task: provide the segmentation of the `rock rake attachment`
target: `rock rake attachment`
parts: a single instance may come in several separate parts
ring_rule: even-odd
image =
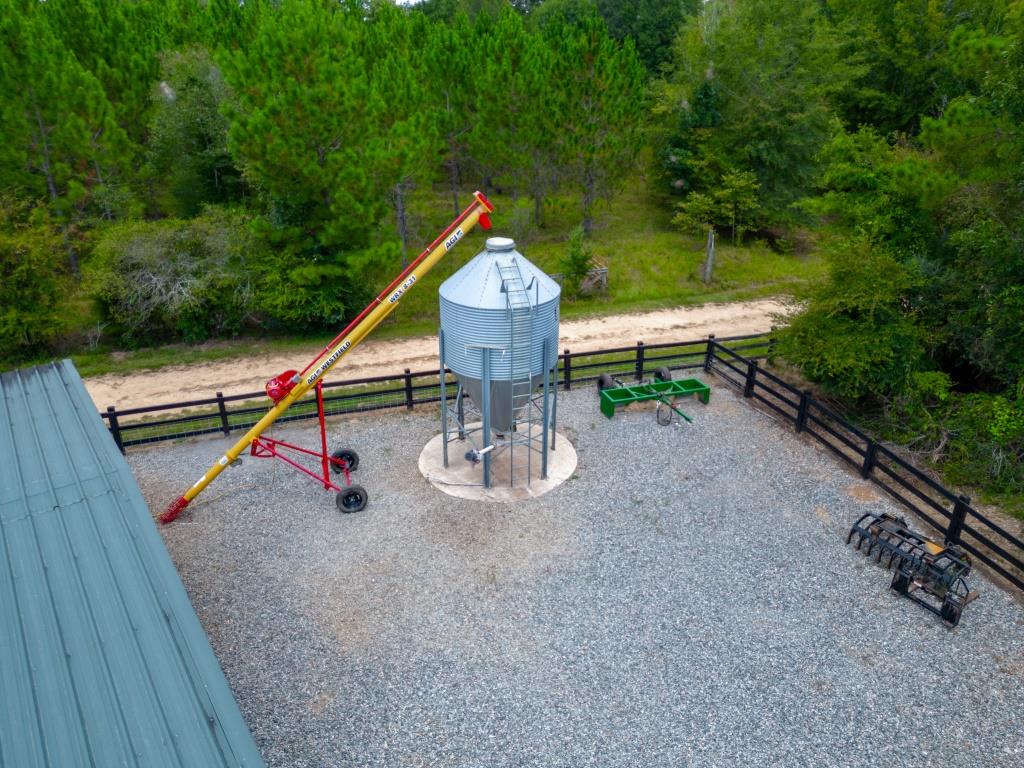
[[[978,593],[969,589],[966,579],[971,569],[970,559],[958,546],[940,545],[909,529],[905,520],[888,514],[866,513],[853,525],[847,538],[847,545],[857,536],[856,548],[880,563],[886,557],[886,568],[895,569],[890,588],[940,617],[947,626],[953,627],[958,625],[963,608],[977,597]],[[918,593],[930,596],[934,600],[927,600]]]
[[[710,387],[696,379],[673,380],[670,369],[663,367],[656,370],[651,380],[632,385],[628,385],[606,373],[599,376],[597,383],[600,401],[600,410],[608,419],[613,418],[615,411],[632,403],[650,400],[657,401],[656,419],[659,425],[666,426],[672,423],[673,416],[677,416],[687,422],[692,423],[692,419],[678,407],[678,401],[683,397],[694,395],[705,405],[710,401]]]

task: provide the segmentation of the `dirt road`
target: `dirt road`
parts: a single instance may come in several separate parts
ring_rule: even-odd
[[[777,300],[760,300],[748,302],[722,303],[568,321],[561,323],[560,346],[574,351],[587,351],[643,341],[648,344],[698,338],[711,333],[721,336],[747,334],[766,330],[791,308]],[[312,344],[309,349],[296,349],[287,355],[271,354],[183,366],[172,366],[124,375],[103,375],[86,379],[86,386],[98,408],[103,409],[111,405],[124,408],[213,396],[216,391],[232,394],[261,391],[266,380],[288,369],[301,367],[320,350]],[[436,335],[407,339],[383,341],[370,340],[351,352],[328,379],[347,379],[395,373],[405,369],[428,370],[438,365],[438,344]]]

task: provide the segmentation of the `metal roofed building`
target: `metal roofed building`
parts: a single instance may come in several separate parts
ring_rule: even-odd
[[[213,768],[217,766],[263,766],[263,762],[129,468],[108,434],[75,368],[67,361],[0,374],[0,765],[4,768],[116,766]]]

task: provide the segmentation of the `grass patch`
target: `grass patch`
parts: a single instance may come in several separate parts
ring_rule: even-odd
[[[568,318],[658,309],[663,307],[760,298],[791,293],[824,277],[827,268],[819,255],[779,255],[758,242],[736,247],[721,239],[717,248],[715,279],[707,286],[697,276],[704,257],[704,240],[681,233],[669,224],[669,212],[648,196],[641,181],[633,180],[610,204],[599,209],[592,244],[597,261],[610,269],[608,294],[562,302],[562,316]],[[71,355],[82,376],[125,374],[142,370],[304,350],[327,343],[333,334],[247,338],[191,345],[179,344],[133,351],[104,350]],[[554,198],[547,207],[545,226],[540,229],[532,225],[532,203],[495,194],[494,232],[512,236],[529,259],[548,272],[559,272],[571,229],[580,222],[578,209],[571,197]],[[427,275],[373,334],[375,340],[433,334],[437,329],[439,286],[481,250],[487,235],[478,229]],[[451,220],[451,198],[434,190],[422,190],[414,196],[410,209],[431,214],[411,216],[412,240],[419,244],[431,241]],[[381,276],[381,289],[391,276]],[[460,202],[465,206],[470,201],[467,193]]]
[[[983,503],[995,505],[1004,512],[1020,520],[1024,521],[1024,494],[993,494],[982,492],[981,499]]]

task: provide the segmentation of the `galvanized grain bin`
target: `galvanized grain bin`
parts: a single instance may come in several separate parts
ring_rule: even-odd
[[[516,250],[514,241],[508,238],[494,237],[487,240],[485,249],[441,285],[439,293],[444,363],[455,373],[465,390],[480,408],[484,407],[482,388],[484,348],[490,348],[491,389],[489,398],[492,426],[500,432],[510,429],[519,407],[513,407],[514,383],[521,388],[528,375],[531,388],[542,383],[544,374],[556,364],[558,352],[560,286]],[[514,310],[516,300],[529,302],[529,323],[525,323],[527,309]],[[509,280],[509,274],[517,274],[522,280]]]

